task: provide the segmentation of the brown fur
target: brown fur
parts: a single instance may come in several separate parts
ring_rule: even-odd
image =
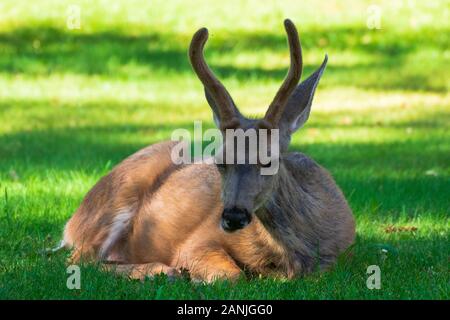
[[[97,260],[100,247],[105,240],[113,220],[121,208],[128,207],[134,210],[130,225],[104,258],[123,264],[137,264],[160,263],[175,269],[188,269],[194,277],[210,281],[218,277],[238,277],[242,266],[251,271],[264,274],[276,274],[289,277],[311,271],[316,263],[325,266],[333,262],[337,255],[352,243],[354,236],[354,222],[344,198],[327,172],[304,155],[292,154],[287,157],[287,165],[281,168],[278,196],[271,200],[262,211],[263,222],[257,217],[245,228],[230,235],[220,228],[222,205],[220,199],[220,176],[214,164],[173,165],[170,158],[170,151],[176,142],[164,142],[146,148],[131,156],[120,164],[108,175],[101,179],[87,195],[80,207],[66,225],[65,241],[75,249],[72,257],[75,263],[80,259]],[[291,205],[301,207],[301,212],[292,215]]]
[[[181,269],[187,269],[193,278],[209,281],[219,278],[235,279],[244,271],[274,276],[291,277],[311,272],[315,267],[326,268],[354,241],[355,226],[351,211],[341,191],[327,171],[303,154],[286,152],[291,136],[308,118],[315,89],[327,63],[327,57],[319,69],[305,81],[296,87],[301,71],[301,51],[294,25],[289,20],[285,24],[288,31],[292,62],[287,81],[277,95],[276,104],[265,120],[247,119],[239,113],[229,95],[204,62],[202,52],[207,36],[207,29],[201,29],[194,37],[190,51],[194,67],[205,86],[205,92],[219,128],[230,127],[230,121],[234,121],[232,127],[247,130],[267,127],[280,129],[280,166],[277,174],[270,176],[260,176],[260,165],[227,165],[220,169],[211,161],[187,165],[175,165],[171,158],[171,151],[178,142],[164,142],[147,147],[132,155],[114,168],[111,173],[101,179],[86,196],[81,205],[66,225],[64,236],[65,245],[73,248],[72,262],[83,260],[107,262],[106,268],[127,274],[133,278],[141,278],[163,272],[171,276],[179,275]],[[224,212],[237,216],[243,212],[253,217],[248,225],[234,232],[226,232],[221,226]]]

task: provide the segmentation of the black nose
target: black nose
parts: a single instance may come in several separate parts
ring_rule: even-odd
[[[251,215],[248,210],[235,207],[231,208],[227,208],[223,211],[221,224],[223,229],[228,232],[232,232],[236,230],[241,229],[248,225],[251,221]]]

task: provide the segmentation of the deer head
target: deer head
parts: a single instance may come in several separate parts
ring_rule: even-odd
[[[284,24],[287,33],[290,52],[290,67],[285,79],[268,108],[263,119],[250,119],[241,114],[227,90],[215,76],[204,60],[203,49],[208,37],[208,31],[205,27],[197,31],[193,37],[189,50],[189,57],[194,70],[204,86],[206,98],[213,112],[215,123],[222,132],[224,145],[222,149],[226,151],[231,139],[226,133],[239,130],[245,134],[251,131],[257,132],[257,138],[262,130],[274,135],[275,129],[279,138],[275,147],[272,143],[267,143],[266,150],[269,154],[277,156],[277,161],[282,165],[283,154],[287,151],[291,139],[291,135],[303,125],[308,119],[314,93],[327,62],[327,55],[320,67],[306,80],[298,85],[302,71],[302,56],[301,47],[297,31],[291,20],[285,19]],[[271,162],[263,163],[257,159],[254,163],[239,163],[224,157],[228,161],[217,164],[222,177],[222,197],[224,208],[222,216],[222,226],[224,230],[230,232],[243,228],[251,222],[252,217],[265,203],[275,191],[278,174],[261,175],[261,167],[271,166]],[[245,153],[244,159],[258,158],[260,144],[253,148],[246,144],[244,150],[236,150],[236,156],[240,153]],[[274,147],[279,148],[279,152],[275,152]]]

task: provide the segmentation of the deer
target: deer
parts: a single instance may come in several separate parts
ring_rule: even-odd
[[[206,99],[212,110],[214,121],[222,134],[227,130],[279,130],[279,166],[275,175],[260,175],[261,163],[252,164],[218,163],[207,160],[189,164],[174,164],[171,154],[180,141],[164,141],[143,148],[119,163],[88,192],[79,207],[65,225],[61,248],[71,249],[70,262],[75,263],[83,261],[100,263],[105,269],[135,279],[150,278],[162,273],[171,278],[177,278],[187,271],[192,280],[211,282],[221,279],[235,280],[250,274],[291,279],[319,270],[326,270],[335,264],[337,258],[351,246],[355,237],[355,222],[350,208],[343,193],[327,170],[303,153],[287,151],[291,137],[309,118],[314,93],[327,64],[327,54],[320,67],[305,80],[300,82],[303,67],[302,52],[297,29],[290,19],[284,21],[290,53],[290,65],[287,75],[262,119],[248,118],[240,113],[229,93],[207,64],[203,52],[209,34],[206,28],[199,29],[192,38],[188,55],[194,71],[203,85]]]

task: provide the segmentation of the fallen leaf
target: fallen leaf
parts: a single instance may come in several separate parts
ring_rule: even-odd
[[[407,232],[414,232],[418,230],[418,228],[414,226],[401,226],[397,227],[392,225],[388,225],[384,230],[386,233],[390,233]]]

